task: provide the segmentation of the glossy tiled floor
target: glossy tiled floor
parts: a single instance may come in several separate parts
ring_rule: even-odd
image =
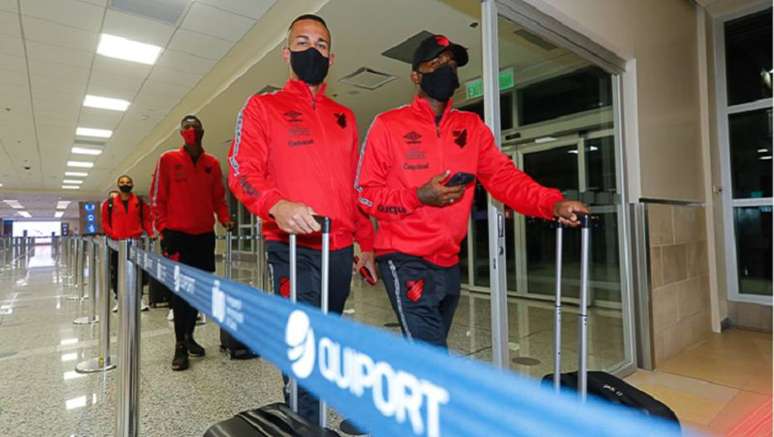
[[[719,334],[712,334],[707,339],[670,359],[653,372],[639,371],[626,379],[671,407],[686,426],[711,435],[726,436],[772,436],[772,334],[733,329]]]
[[[73,372],[76,363],[96,355],[98,326],[76,326],[71,321],[87,312],[90,303],[66,299],[76,293],[63,271],[52,261],[49,247],[38,247],[30,261],[13,267],[0,269],[0,436],[107,436],[113,434],[114,424],[116,371],[86,375]],[[208,350],[205,359],[192,359],[192,368],[184,372],[171,372],[170,365],[173,342],[172,326],[166,319],[167,308],[157,308],[141,314],[141,436],[200,436],[212,424],[237,412],[281,399],[279,373],[272,365],[261,360],[231,361],[218,352],[218,328],[211,322],[197,329],[197,339]],[[553,307],[543,303],[515,301],[509,303],[511,355],[514,359],[513,369],[537,377],[549,372],[552,365]],[[466,296],[461,300],[450,336],[450,346],[455,353],[486,361],[491,357],[490,324],[490,303],[486,296]],[[594,310],[591,319],[590,365],[594,368],[610,367],[621,361],[623,354],[620,314],[609,310]],[[345,314],[366,323],[397,331],[392,325],[396,321],[382,287],[365,287],[357,280]],[[563,324],[565,369],[574,369],[577,356],[575,340],[576,318],[568,311]],[[245,264],[236,264],[235,279],[250,283],[254,272]],[[111,320],[114,336],[117,319],[113,316]]]

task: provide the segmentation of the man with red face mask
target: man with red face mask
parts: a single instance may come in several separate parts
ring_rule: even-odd
[[[411,79],[418,89],[412,104],[377,115],[372,123],[360,157],[361,167],[357,183],[360,194],[360,207],[379,220],[375,248],[389,298],[406,337],[420,340],[446,348],[448,334],[460,295],[459,249],[468,229],[476,178],[496,198],[520,213],[550,220],[557,218],[563,223],[572,226],[579,224],[577,214],[588,213],[587,207],[579,202],[565,200],[559,191],[541,186],[515,167],[510,158],[497,149],[492,133],[476,114],[454,109],[451,97],[459,85],[456,69],[468,63],[468,51],[440,34],[423,39],[414,54]]]
[[[220,165],[217,159],[203,150],[202,139],[204,132],[200,120],[191,114],[182,118],[180,133],[185,143],[180,149],[165,152],[158,161],[151,186],[151,198],[156,230],[161,234],[161,245],[164,256],[187,265],[209,272],[215,272],[215,236],[213,229],[216,215],[223,226],[229,230],[233,228],[225,195]],[[205,354],[204,348],[194,341],[193,334],[196,322],[197,311],[181,297],[173,293],[171,305],[173,312],[176,343],[172,370],[183,370],[189,367],[188,355],[201,356]]]
[[[289,269],[288,233],[298,234],[298,301],[319,307],[321,299],[320,290],[321,261],[319,225],[313,216],[317,214],[332,218],[329,311],[340,315],[350,292],[353,258],[353,243],[357,241],[362,252],[356,268],[366,267],[372,275],[376,274],[372,250],[373,227],[367,216],[358,210],[354,182],[358,153],[357,127],[352,111],[327,97],[325,79],[334,57],[330,52],[331,37],[325,21],[316,15],[302,15],[290,24],[287,47],[283,51],[283,58],[290,67],[290,78],[282,90],[275,93],[250,97],[238,117],[235,135],[229,157],[229,187],[250,212],[261,217],[264,222],[263,232],[268,244],[268,260],[274,274],[274,290],[287,297]],[[299,413],[312,422],[317,422],[319,404],[312,395],[300,386],[298,398]]]

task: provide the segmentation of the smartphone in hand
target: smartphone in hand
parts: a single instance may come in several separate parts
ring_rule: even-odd
[[[475,180],[475,176],[473,174],[462,172],[456,172],[452,177],[445,181],[444,186],[448,187],[461,186],[466,186],[471,183]]]
[[[367,267],[363,266],[359,269],[359,274],[363,277],[365,281],[371,285],[376,285],[377,281],[370,272]],[[359,257],[355,256],[354,258],[354,262],[357,263],[359,262]]]

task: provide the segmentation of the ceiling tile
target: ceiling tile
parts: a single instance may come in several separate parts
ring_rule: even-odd
[[[0,11],[0,35],[6,35],[13,36],[19,38],[21,37],[21,30],[20,30],[18,14]]]
[[[0,54],[8,55],[9,56],[22,57],[22,59],[25,55],[24,47],[21,38],[14,37],[9,35],[0,38]]]
[[[133,62],[125,61],[113,58],[97,55],[94,62],[94,70],[103,72],[110,75],[138,77],[143,78],[147,77],[152,67],[153,66]]]
[[[213,36],[232,41],[237,41],[255,24],[254,20],[237,15],[200,3],[194,3],[187,15],[180,28],[182,28]]]
[[[109,9],[108,8],[102,32],[130,39],[149,44],[165,47],[174,31],[174,27],[160,22],[135,16]]]
[[[0,65],[0,84],[12,85],[17,86],[28,86],[28,79],[26,69],[21,70],[17,70],[5,69],[5,65]],[[2,61],[0,59],[0,64]],[[3,94],[3,98],[5,97]]]
[[[192,54],[197,56],[214,60],[218,60],[226,54],[233,46],[233,42],[210,36],[184,29],[178,29],[175,33],[168,47],[169,49]]]
[[[31,63],[36,60],[52,64],[59,64],[90,69],[94,52],[90,52],[82,50],[61,47],[29,41],[27,41],[27,47],[28,57]]]
[[[23,20],[24,26],[25,36],[28,41],[32,41],[94,52],[97,46],[98,36],[97,32],[91,32],[29,16],[24,16]]]
[[[199,57],[183,52],[171,50],[167,50],[161,57],[157,64],[160,67],[190,73],[203,75],[209,72],[216,63],[216,61]]]
[[[108,129],[115,130],[124,115],[125,112],[104,110],[84,107],[81,110],[80,117],[78,123],[85,126],[100,126]]]
[[[125,99],[131,101],[139,91],[145,79],[144,77],[117,75],[107,73],[103,70],[98,70],[94,69],[88,86],[88,94],[100,96]]]
[[[192,88],[204,75],[197,74],[165,68],[156,67],[148,78],[148,80],[152,80],[155,82],[164,82],[177,85],[183,87]]]
[[[95,6],[95,5],[73,0],[59,0],[55,1],[45,0],[24,0],[22,3],[22,14],[40,18],[62,24],[93,32],[98,32],[101,24],[104,11],[104,7]]]
[[[27,63],[25,57],[17,57],[5,55],[0,53],[0,74],[5,71],[12,71],[21,72],[26,74],[27,70]]]
[[[0,0],[0,10],[3,11],[7,11],[16,12],[18,11],[17,2],[16,0]]]
[[[39,87],[43,86],[54,90],[61,89],[70,91],[74,89],[79,89],[81,93],[84,91],[88,80],[89,72],[88,68],[83,68],[61,64],[53,64],[33,59],[30,59],[30,76],[32,80],[33,91],[38,91]]]
[[[274,4],[274,0],[196,0],[197,2],[206,4],[237,14],[254,19],[258,19]]]

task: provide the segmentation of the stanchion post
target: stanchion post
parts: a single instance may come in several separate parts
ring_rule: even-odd
[[[256,283],[256,287],[262,290],[266,291],[268,288],[267,282],[265,249],[264,240],[262,232],[262,220],[258,217],[256,217],[255,242],[256,240],[256,272],[257,278]]]
[[[233,270],[232,272],[233,252],[232,243],[233,239],[233,235],[231,231],[227,231],[225,238],[225,245],[226,245],[224,257],[225,262],[224,275],[227,279],[232,279]]]
[[[329,298],[329,274],[330,252],[330,219],[323,216],[321,225],[322,229],[321,274],[321,310],[323,314],[328,314]],[[322,428],[327,428],[327,404],[324,400],[320,399],[320,412],[319,423]]]
[[[290,300],[294,305],[297,301],[297,289],[296,282],[297,278],[296,245],[296,234],[289,234],[289,263],[290,285]],[[290,407],[294,412],[298,412],[298,386],[295,378],[291,378],[289,382],[289,389]]]
[[[555,324],[554,328],[555,332],[554,347],[555,349],[553,382],[555,391],[560,393],[561,353],[561,317],[562,305],[561,301],[562,297],[561,287],[562,271],[563,228],[559,222],[555,223],[556,229],[556,267],[555,278],[556,282],[555,287]]]
[[[136,437],[139,433],[139,372],[140,356],[139,295],[136,266],[129,258],[131,248],[131,244],[128,240],[119,241],[119,273],[118,277],[120,305],[119,356],[120,376],[118,380],[117,437]]]
[[[579,390],[582,402],[585,402],[587,398],[587,371],[588,349],[588,323],[589,279],[590,233],[590,227],[591,217],[585,214],[580,217],[581,221],[581,266],[580,279],[581,283],[580,298],[579,325],[580,346],[579,355]]]
[[[73,324],[80,325],[84,325],[97,323],[98,321],[96,314],[97,298],[96,300],[97,286],[96,250],[94,237],[84,240],[87,247],[88,258],[89,284],[89,297],[90,301],[89,310],[89,315],[75,319]]]
[[[99,333],[98,356],[82,362],[77,365],[75,370],[80,373],[93,373],[107,371],[116,368],[116,360],[110,354],[110,249],[107,243],[107,237],[100,237],[98,241],[100,250],[99,259],[99,285],[95,299],[98,303],[100,312],[99,319],[101,324]]]

